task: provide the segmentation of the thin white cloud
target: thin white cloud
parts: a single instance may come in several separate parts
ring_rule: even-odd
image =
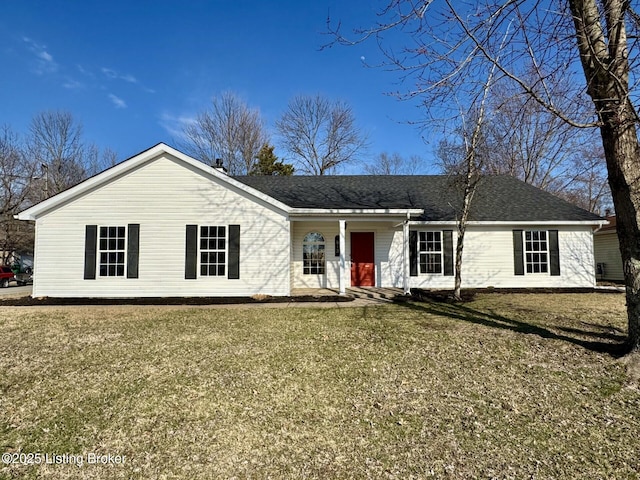
[[[32,63],[32,68],[35,74],[41,75],[55,73],[58,69],[58,65],[51,54],[47,51],[47,47],[34,41],[34,40],[26,36],[21,38],[27,46],[28,49],[35,57]]]
[[[48,52],[44,51],[41,51],[37,53],[37,56],[47,63],[50,63],[54,61],[53,58]]]
[[[122,109],[127,108],[127,106],[126,102],[122,99],[113,94],[109,94],[108,97],[117,109]]]
[[[111,79],[116,80],[121,80],[130,83],[137,84],[138,80],[133,75],[129,74],[122,74],[110,68],[102,67],[101,70],[104,75]]]
[[[197,120],[195,116],[183,115],[176,116],[166,112],[163,112],[160,116],[158,121],[161,127],[173,138],[179,140],[185,140],[188,138],[185,136],[184,129],[188,126],[194,124]]]
[[[88,77],[93,78],[95,78],[95,75],[90,71],[83,67],[82,65],[76,64],[76,67],[81,74]]]
[[[120,79],[126,82],[132,83],[136,83],[138,82],[136,78],[133,75],[127,74],[120,76]]]
[[[72,89],[70,90],[84,88],[84,84],[72,78],[68,77],[67,77],[63,83],[62,86],[67,89]]]

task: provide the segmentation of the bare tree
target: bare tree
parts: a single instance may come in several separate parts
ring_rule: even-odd
[[[82,126],[75,121],[71,113],[63,111],[47,111],[38,114],[32,119],[28,141],[28,153],[31,159],[43,169],[42,188],[45,198],[56,194],[78,183],[87,177],[87,171],[85,163],[85,146],[82,141]]]
[[[286,110],[282,116],[276,123],[276,127],[282,139],[283,148],[291,154],[297,170],[312,175],[323,175],[331,172],[343,164],[356,160],[366,145],[366,137],[357,125],[352,111],[349,105],[340,101],[331,101],[319,95],[313,96],[296,96],[290,101]]]
[[[15,252],[20,251],[31,250],[33,241],[33,226],[16,220],[12,217],[22,209],[27,207],[36,171],[35,164],[25,155],[23,147],[18,136],[7,126],[0,128],[0,244],[1,264],[6,264]]]
[[[459,169],[460,173],[459,178],[463,190],[461,210],[457,222],[457,239],[454,274],[455,276],[453,298],[458,301],[462,300],[461,292],[462,274],[462,265],[465,236],[473,199],[482,177],[482,172],[485,160],[490,158],[485,147],[483,150],[483,131],[487,122],[486,104],[494,81],[495,64],[489,63],[489,73],[485,82],[481,84],[477,96],[471,99],[471,104],[467,112],[461,107],[460,111],[461,131],[464,144],[464,157]],[[500,48],[504,48],[504,42]]]
[[[625,275],[628,324],[628,351],[640,351],[640,145],[638,137],[638,75],[634,70],[639,59],[640,17],[626,0],[540,0],[529,2],[521,0],[483,0],[459,3],[452,0],[395,0],[386,6],[373,28],[357,30],[356,42],[377,39],[388,65],[400,69],[404,77],[414,82],[407,95],[418,96],[434,116],[445,112],[454,93],[459,97],[469,94],[468,80],[478,77],[488,61],[495,65],[500,75],[508,79],[544,108],[570,125],[586,128],[599,127],[606,159],[609,183],[617,216],[617,228]],[[580,70],[583,76],[582,89],[570,89],[565,92],[554,92],[548,87],[551,81],[564,76],[572,80],[568,84],[577,86]],[[585,90],[593,103],[588,115],[574,109]],[[355,41],[345,38],[329,19],[329,26],[338,42],[352,45]],[[510,49],[500,56],[500,38],[513,22],[507,41]],[[386,42],[386,37],[396,39],[407,34],[403,48]],[[391,29],[396,35],[384,35]],[[536,79],[531,81],[531,69]]]
[[[183,146],[188,153],[206,164],[213,165],[217,159],[221,159],[231,175],[243,175],[250,174],[255,159],[262,146],[269,141],[259,110],[250,108],[245,102],[232,92],[224,92],[218,97],[213,98],[209,109],[198,114],[196,122],[185,127],[184,132],[187,139]]]
[[[365,172],[370,175],[415,175],[422,160],[419,156],[413,155],[408,158],[403,157],[397,152],[390,154],[386,152],[380,152],[372,163],[365,164],[364,167]]]
[[[486,109],[492,120],[483,125],[477,153],[483,157],[482,165],[483,173],[509,175],[598,213],[607,201],[608,193],[605,162],[600,140],[594,135],[594,129],[579,129],[569,125],[511,84],[503,82],[494,91]],[[440,143],[437,153],[444,173],[455,172],[458,167],[457,161],[459,156],[456,145],[447,139]],[[549,85],[549,87],[557,90],[563,85]]]
[[[572,174],[560,188],[557,195],[574,204],[597,214],[602,215],[612,207],[612,201],[611,194],[607,180],[607,173],[603,150],[601,145],[595,146],[582,146],[578,148],[574,166],[571,170]]]
[[[85,158],[84,162],[87,176],[92,176],[112,167],[118,163],[118,156],[115,151],[108,147],[101,152],[99,148],[94,143],[85,148]]]

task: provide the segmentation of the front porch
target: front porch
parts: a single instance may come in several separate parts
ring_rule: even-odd
[[[405,295],[402,288],[390,287],[351,287],[346,289],[345,295],[359,299],[369,299],[389,302],[398,297],[404,297]],[[292,296],[334,296],[340,294],[339,289],[325,288],[294,288],[292,291]]]
[[[371,217],[361,216],[348,217],[349,221],[339,217],[297,218],[292,222],[291,245],[291,279],[292,295],[302,292],[315,295],[349,294],[353,296],[384,298],[408,291],[409,262],[408,218],[396,214],[387,216],[381,215]]]

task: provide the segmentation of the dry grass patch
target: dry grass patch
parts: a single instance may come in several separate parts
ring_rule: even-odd
[[[70,465],[0,466],[0,478],[430,478],[638,478],[640,393],[625,364],[605,351],[625,334],[623,295],[478,295],[475,301],[459,306],[433,303],[333,309],[176,309],[121,307],[42,309],[8,308],[0,327],[4,347],[0,352],[0,440],[2,452],[77,454],[96,452],[126,455],[125,465],[79,467]]]

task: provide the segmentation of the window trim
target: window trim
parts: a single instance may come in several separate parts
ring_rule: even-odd
[[[302,272],[303,276],[322,276],[326,275],[327,265],[326,239],[324,234],[317,230],[309,231],[304,235],[302,243]],[[305,267],[305,246],[322,246],[323,257],[322,260],[321,272],[317,272],[315,273],[310,270],[313,268],[310,264],[309,267]],[[321,236],[322,241],[307,241],[307,237],[312,234],[316,234]],[[305,271],[306,268],[310,268],[308,272]],[[317,264],[314,268],[318,268]]]
[[[197,268],[196,272],[198,277],[217,278],[221,277],[226,278],[228,273],[229,247],[229,225],[210,225],[198,225],[197,236]],[[202,231],[203,228],[212,229],[210,228],[224,229],[224,237],[217,236],[213,237],[210,234],[206,237],[209,242],[214,238],[219,242],[221,238],[223,238],[224,244],[224,249],[217,248],[213,249],[207,248],[206,249],[202,248],[202,242],[203,238]],[[202,257],[203,253],[208,254],[224,254],[224,262],[208,262],[204,264],[202,262]],[[204,265],[208,265],[207,273],[203,273],[202,268]],[[215,273],[211,275],[210,270],[215,264]],[[222,273],[220,273],[220,267],[223,267]],[[220,233],[218,229],[216,233]]]
[[[550,237],[549,230],[541,229],[522,230],[522,249],[524,272],[525,275],[544,275],[549,276],[551,268],[551,260]],[[540,243],[544,241],[546,248],[545,250],[540,250],[528,249],[527,243]],[[529,254],[534,255],[545,255],[546,259],[544,263],[539,261],[537,262],[527,260]],[[540,235],[538,235],[538,239],[533,239],[534,233],[544,233],[544,240],[540,240]],[[544,266],[545,271],[542,271],[542,267],[538,272],[534,271],[534,265]],[[531,240],[527,240],[527,233],[531,234]],[[529,269],[531,266],[531,272]]]
[[[444,256],[445,258],[443,231],[439,230],[419,230],[417,236],[417,245],[416,247],[418,270],[419,275],[444,275]],[[421,262],[423,254],[427,259],[429,255],[439,255],[440,259],[439,266],[439,271],[435,272],[429,272],[428,268],[430,264],[429,261]],[[421,243],[425,243],[428,248],[429,242],[427,238],[429,233],[438,235],[438,240],[433,240],[430,242],[438,242],[440,247],[439,250],[421,250]],[[423,236],[425,240],[421,240]],[[423,265],[426,268],[423,270]]]
[[[129,236],[128,225],[97,225],[96,244],[96,277],[101,279],[116,278],[127,278],[128,240]],[[117,228],[115,239],[117,243],[120,239],[123,243],[123,248],[110,249],[110,248],[103,249],[101,245],[102,239],[108,243],[111,238],[109,235],[109,228]],[[102,261],[102,254],[104,253],[108,255],[113,253],[122,255],[122,262],[117,261],[114,263],[107,261],[106,263]],[[108,271],[110,265],[115,265],[116,270],[116,274],[110,275]],[[103,275],[102,270],[103,264],[107,269],[107,274]],[[122,265],[122,274],[117,274],[117,268]],[[102,231],[107,228],[107,237],[103,238]],[[123,229],[123,235],[121,238],[118,234],[118,229]]]

